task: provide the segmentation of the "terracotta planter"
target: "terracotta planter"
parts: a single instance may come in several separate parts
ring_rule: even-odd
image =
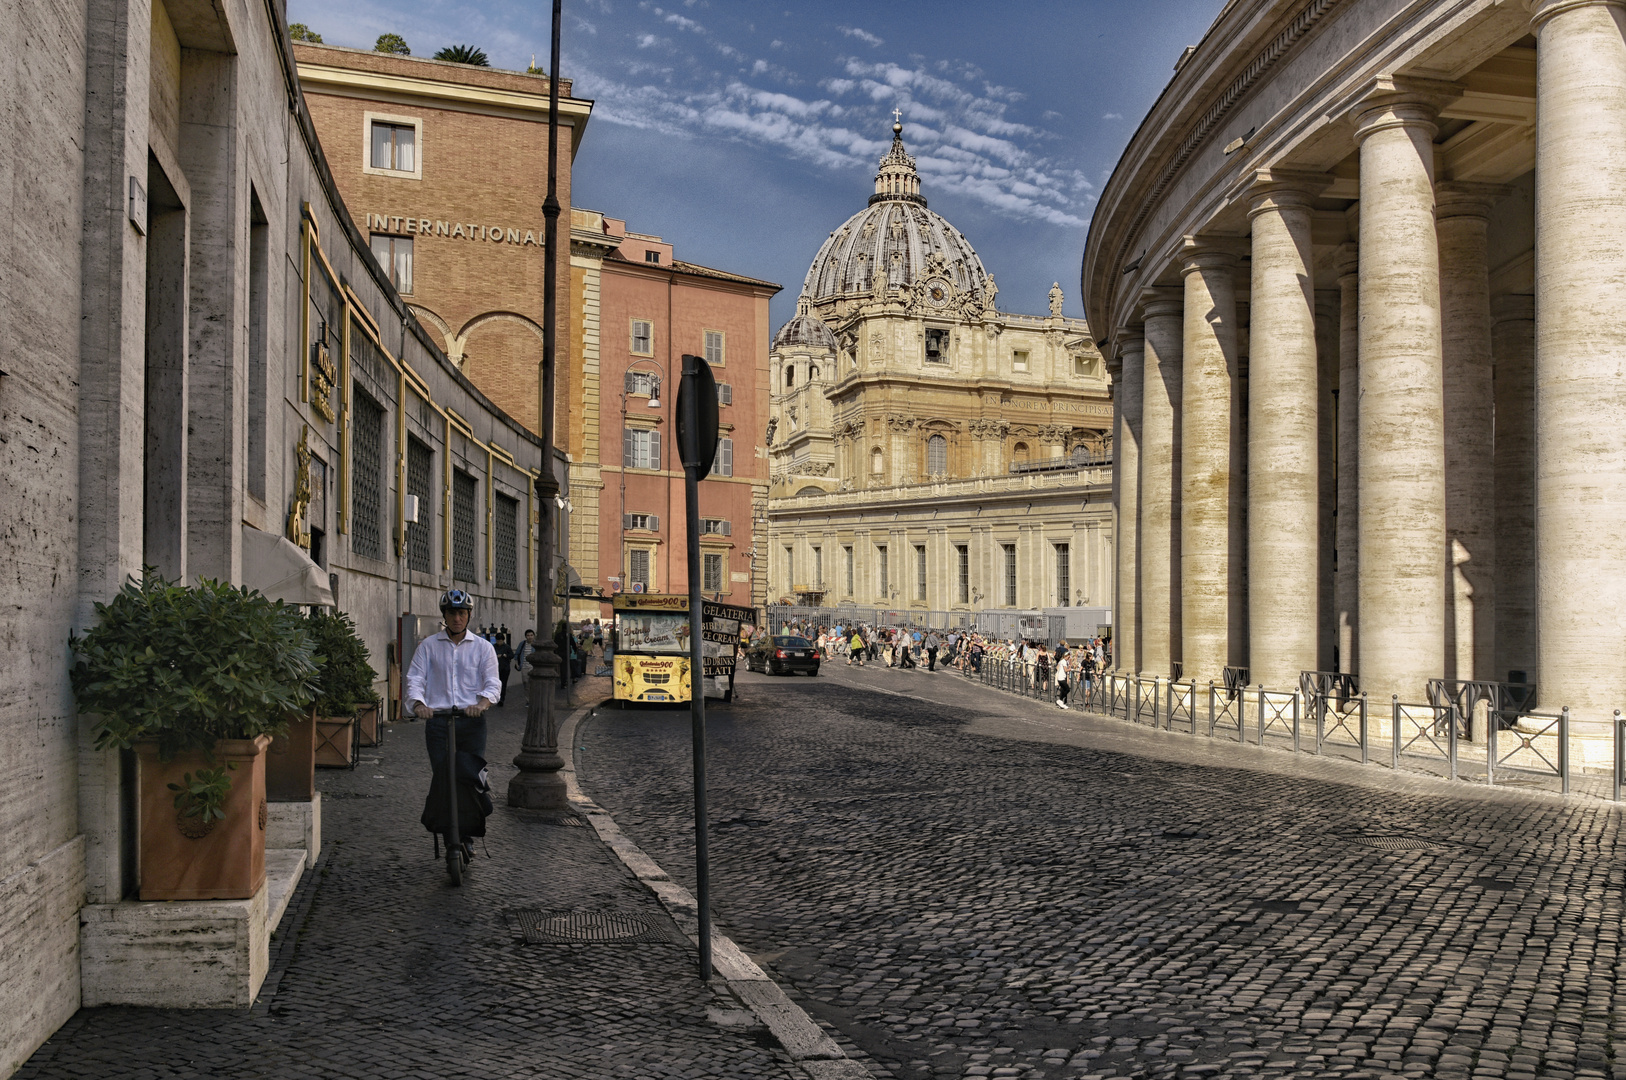
[[[358,728],[357,741],[361,747],[371,747],[379,745],[381,724],[380,709],[377,705],[365,705],[358,709],[356,719]]]
[[[354,744],[356,719],[354,715],[338,717],[315,717],[316,744],[315,749],[315,765],[323,767],[349,768],[355,764]]]
[[[314,796],[314,776],[316,737],[316,723],[313,715],[307,712],[291,723],[287,734],[274,738],[265,757],[266,790],[268,799],[273,802],[309,802]]]
[[[138,744],[140,803],[139,838],[140,898],[144,901],[165,900],[251,899],[265,882],[265,832],[267,813],[265,790],[265,750],[272,740],[267,735],[250,740],[220,740],[213,750],[213,766],[200,750],[183,754],[166,763],[159,759],[156,742]],[[224,805],[225,816],[199,836],[198,819],[181,820],[168,784],[181,782],[183,774],[232,762],[231,786]]]

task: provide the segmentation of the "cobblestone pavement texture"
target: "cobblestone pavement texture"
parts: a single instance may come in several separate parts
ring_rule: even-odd
[[[878,1077],[1626,1077],[1626,993],[1621,984],[1621,811],[1608,803],[1503,790],[1161,732],[1019,699],[948,675],[828,666],[817,678],[742,675],[735,704],[709,711],[712,899],[719,924],[811,1014],[861,1050]],[[693,886],[687,714],[603,710],[577,730],[581,785],[676,879]]]
[[[272,945],[273,958],[290,933],[297,934],[291,960],[251,1011],[104,1008],[80,1010],[17,1074],[24,1079],[308,1077],[405,1078],[805,1078],[770,1034],[730,996],[696,979],[695,953],[657,902],[586,825],[557,825],[543,815],[501,806],[524,725],[523,692],[511,693],[507,705],[491,714],[488,755],[498,809],[462,888],[451,888],[418,819],[429,776],[421,723],[392,725],[381,747],[364,749],[356,771],[321,771],[326,846],[303,922],[294,902]],[[631,915],[671,930],[672,944],[523,945],[512,911],[523,908],[547,911],[584,910]]]

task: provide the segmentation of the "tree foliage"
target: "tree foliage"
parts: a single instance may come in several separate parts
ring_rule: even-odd
[[[445,47],[436,52],[433,58],[437,60],[484,67],[490,66],[487,55],[482,49],[469,45],[459,44]]]
[[[291,23],[288,28],[290,40],[316,44],[323,44],[323,38],[321,34],[310,30],[306,24],[300,23]]]
[[[374,51],[379,52],[407,56],[411,55],[411,51],[405,39],[399,35],[392,32],[379,35],[375,43]]]
[[[188,749],[210,750],[218,739],[244,739],[285,732],[290,717],[308,707],[316,692],[317,662],[313,642],[298,609],[251,590],[206,578],[190,588],[165,579],[149,566],[139,581],[131,579],[110,603],[95,605],[97,623],[83,636],[69,636],[75,658],[69,680],[81,711],[96,714],[97,748],[129,747],[141,739],[155,739],[164,760]]]

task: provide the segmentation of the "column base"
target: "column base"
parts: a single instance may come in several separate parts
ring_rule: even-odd
[[[563,766],[561,761],[552,771],[521,771],[512,778],[508,787],[507,803],[511,807],[547,811],[566,812],[572,809],[567,797],[564,779],[557,769]]]

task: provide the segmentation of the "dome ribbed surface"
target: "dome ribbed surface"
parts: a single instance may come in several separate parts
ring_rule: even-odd
[[[838,345],[833,333],[821,319],[806,313],[800,313],[784,324],[775,336],[772,343],[772,349],[799,346],[834,351]]]
[[[804,292],[816,303],[854,294],[871,294],[877,265],[882,267],[889,286],[912,286],[922,275],[932,253],[942,254],[949,277],[958,288],[969,291],[981,290],[987,274],[974,248],[945,218],[923,206],[901,198],[878,201],[855,214],[826,240],[812,263],[804,283]]]

